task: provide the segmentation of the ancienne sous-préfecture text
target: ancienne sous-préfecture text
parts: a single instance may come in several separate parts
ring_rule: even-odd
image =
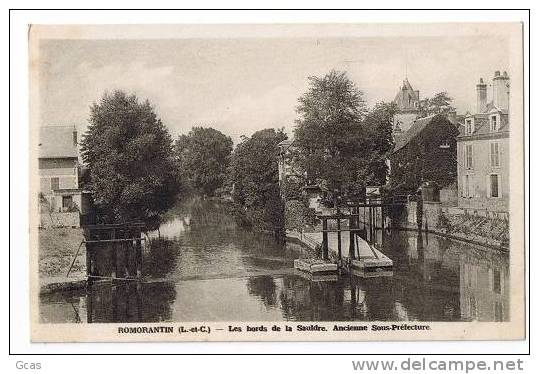
[[[337,331],[410,331],[431,330],[430,326],[426,324],[411,324],[401,323],[403,324],[371,325],[366,325],[334,324],[331,329],[325,326],[317,324],[307,324],[309,325],[300,324],[296,325],[294,330],[301,332],[314,332]],[[118,334],[170,334],[174,333],[174,327],[170,326],[133,326],[131,327],[118,327]],[[271,327],[267,327],[263,325],[254,327],[247,325],[243,327],[237,326],[228,326],[227,332],[265,332],[272,331],[277,332],[282,330],[275,325]],[[285,326],[284,331],[293,331],[290,326]],[[197,329],[197,332],[209,332],[209,329],[204,329],[204,331]],[[177,332],[186,332],[181,327]],[[216,329],[219,330],[226,330],[224,329]]]

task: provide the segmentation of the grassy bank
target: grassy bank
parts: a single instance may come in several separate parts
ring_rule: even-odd
[[[83,238],[82,229],[78,228],[52,228],[39,230],[39,273],[41,281],[45,281],[51,278],[58,278],[65,277],[73,259],[73,257]],[[85,258],[86,254],[84,244],[80,249],[79,253],[70,274],[70,278],[76,278],[81,276],[85,276],[86,269]]]

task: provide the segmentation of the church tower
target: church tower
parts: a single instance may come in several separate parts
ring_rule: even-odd
[[[420,106],[419,97],[419,90],[414,90],[407,77],[406,76],[393,101],[398,106],[398,111],[394,119],[394,123],[399,125],[399,131],[406,132],[417,117],[419,113]]]

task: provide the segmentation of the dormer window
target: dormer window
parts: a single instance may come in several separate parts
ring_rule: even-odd
[[[499,128],[500,124],[499,117],[496,113],[496,115],[492,115],[490,118],[490,128],[491,132],[497,132]]]
[[[465,135],[472,135],[474,131],[474,123],[473,118],[469,118],[465,120]]]

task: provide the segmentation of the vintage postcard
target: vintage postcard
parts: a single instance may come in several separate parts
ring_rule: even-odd
[[[29,25],[30,123],[31,340],[35,342],[468,340],[513,340],[525,338],[523,99],[523,37],[520,23],[357,24],[99,25]]]

